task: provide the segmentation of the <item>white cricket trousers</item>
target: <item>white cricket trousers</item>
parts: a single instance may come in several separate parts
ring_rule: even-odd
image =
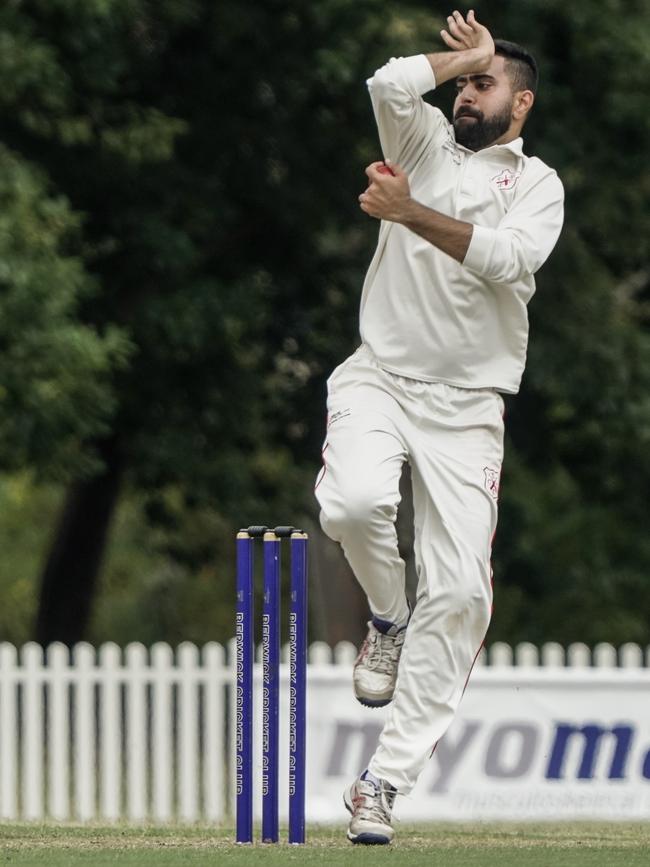
[[[324,531],[341,545],[353,571],[367,596],[372,615],[397,623],[406,623],[405,568],[398,552],[395,522],[400,499],[399,480],[405,460],[411,465],[415,523],[415,561],[418,580],[416,604],[407,629],[393,700],[369,770],[405,794],[411,790],[433,749],[453,719],[490,620],[492,600],[490,552],[497,519],[497,492],[503,452],[503,400],[493,389],[466,389],[409,379],[381,369],[368,347],[364,345],[334,371],[328,382],[328,422],[322,469],[315,487]]]

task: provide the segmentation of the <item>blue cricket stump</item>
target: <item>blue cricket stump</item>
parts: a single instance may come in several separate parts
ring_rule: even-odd
[[[253,677],[254,643],[253,625],[254,617],[254,573],[253,548],[252,539],[246,531],[240,531],[237,536],[236,619],[236,646],[237,650],[236,669],[236,840],[240,843],[252,843],[253,839]]]
[[[306,677],[307,655],[307,557],[308,538],[307,534],[297,531],[291,534],[291,575],[289,620],[290,644],[289,783],[289,844],[301,844],[305,842],[306,725]]]
[[[263,535],[264,565],[263,578],[262,641],[262,809],[262,842],[277,843],[279,839],[278,793],[279,779],[279,714],[280,644],[280,540],[272,530]]]
[[[264,526],[253,526],[237,533],[237,616],[236,751],[236,839],[238,843],[253,843],[253,701],[254,615],[253,606],[254,584],[254,539],[263,539],[262,672],[262,842],[279,842],[279,706],[281,625],[280,610],[281,540],[290,538],[291,566],[289,620],[290,666],[289,676],[289,842],[297,845],[305,842],[306,703],[307,629],[307,569],[308,535],[291,527],[276,527],[273,531]]]

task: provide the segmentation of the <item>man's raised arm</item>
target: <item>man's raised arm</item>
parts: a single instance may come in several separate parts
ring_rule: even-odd
[[[441,31],[442,38],[451,50],[445,52],[419,55],[391,60],[377,71],[367,82],[378,128],[384,158],[398,163],[409,172],[425,150],[439,140],[444,141],[446,137],[447,123],[441,112],[424,102],[421,96],[447,80],[472,72],[480,72],[488,67],[494,55],[494,43],[488,30],[477,22],[473,12],[469,13],[466,22],[458,11],[447,18],[449,30]]]
[[[444,82],[470,72],[483,72],[489,67],[495,52],[494,42],[488,30],[476,20],[474,11],[470,10],[465,21],[459,11],[454,11],[447,19],[449,31],[442,29],[441,37],[451,51],[426,55],[434,74],[438,86]]]

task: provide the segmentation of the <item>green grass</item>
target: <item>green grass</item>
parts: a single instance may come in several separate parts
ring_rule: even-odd
[[[236,846],[231,830],[209,827],[134,828],[125,826],[19,825],[0,825],[0,865],[32,865],[36,867],[62,867],[120,865],[139,867],[192,867],[196,865],[279,865],[311,863],[325,865],[425,865],[435,867],[517,867],[524,864],[533,867],[645,867],[650,861],[650,823],[590,823],[538,824],[398,825],[396,839],[392,847],[354,847],[346,841],[342,827],[310,827],[307,846],[270,845]]]

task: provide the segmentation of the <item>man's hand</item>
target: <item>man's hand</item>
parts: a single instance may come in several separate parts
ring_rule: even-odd
[[[466,74],[486,72],[495,54],[494,42],[488,29],[477,21],[473,10],[470,10],[465,21],[460,12],[455,11],[447,18],[448,30],[441,30],[441,38],[452,52],[431,54],[427,55],[433,69],[438,86],[448,80]]]
[[[443,40],[449,48],[455,51],[472,51],[476,57],[478,64],[484,64],[483,69],[487,69],[494,55],[495,48],[492,37],[488,30],[476,20],[474,10],[469,10],[466,22],[460,12],[454,11],[447,19],[449,31],[442,29],[441,34]],[[475,68],[480,71],[479,67],[475,64]]]
[[[407,174],[396,164],[391,163],[388,172],[386,165],[382,162],[373,162],[365,170],[370,182],[366,191],[359,196],[360,207],[366,213],[373,217],[394,222],[402,222],[406,219],[411,202],[410,189]]]
[[[463,262],[468,250],[473,232],[472,224],[457,220],[425,206],[411,198],[409,181],[405,172],[395,163],[374,162],[365,169],[370,182],[368,188],[359,197],[360,206],[363,211],[373,217],[388,221],[400,223],[459,262]]]

